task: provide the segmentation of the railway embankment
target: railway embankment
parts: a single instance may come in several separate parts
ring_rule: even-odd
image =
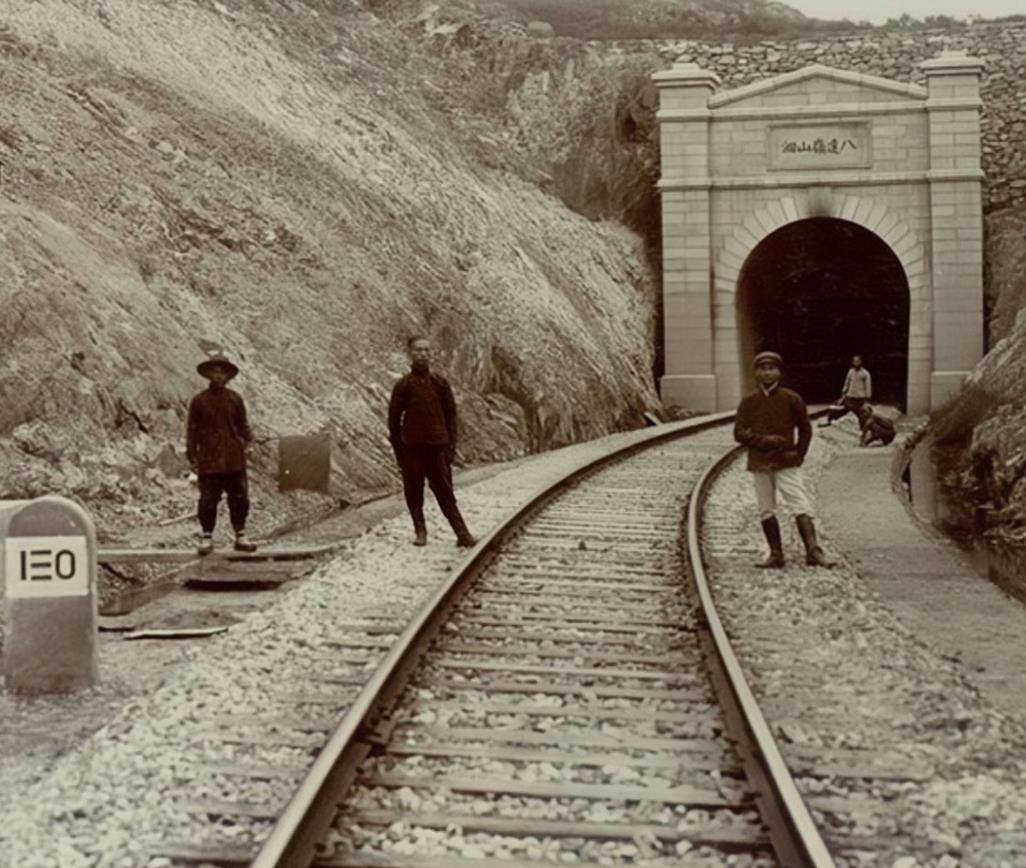
[[[269,780],[255,785],[230,769],[274,766],[284,779],[303,768],[317,739],[289,728],[298,715],[311,726],[328,712],[328,686],[303,687],[337,640],[359,638],[370,626],[375,630],[359,663],[348,665],[344,678],[366,677],[415,607],[439,585],[461,556],[432,511],[428,548],[413,548],[405,515],[383,521],[348,545],[338,557],[219,636],[180,647],[173,655],[156,651],[157,643],[108,640],[104,647],[104,682],[95,692],[54,702],[2,698],[4,718],[19,722],[4,743],[4,780],[18,780],[17,795],[0,804],[0,850],[19,868],[85,866],[100,864],[161,868],[169,863],[145,855],[159,841],[201,838],[206,825],[189,816],[189,801],[253,803],[272,797]],[[971,661],[921,633],[875,583],[906,588],[884,572],[913,574],[932,549],[916,542],[911,524],[887,549],[851,538],[848,517],[835,522],[833,508],[862,475],[866,533],[893,503],[883,450],[850,450],[854,429],[842,425],[816,434],[808,465],[827,519],[823,535],[829,552],[842,556],[842,566],[830,572],[802,567],[797,538],[787,540],[791,567],[775,575],[749,568],[762,551],[749,481],[740,469],[725,476],[711,510],[711,554],[733,634],[748,638],[755,651],[756,682],[775,711],[772,726],[794,748],[888,749],[930,772],[922,781],[869,785],[865,798],[891,805],[885,814],[870,810],[833,831],[871,839],[907,835],[912,851],[937,868],[1015,863],[1026,854],[1021,781],[1026,771],[1026,736],[1020,716],[1001,709],[976,683]],[[461,502],[476,531],[485,532],[516,502],[574,462],[637,435],[624,434],[532,458],[460,491]],[[89,704],[94,725],[66,733],[58,749],[23,750],[32,740]],[[471,835],[445,834],[444,847],[478,853],[480,842]],[[230,832],[242,843],[260,834],[264,821],[253,817]],[[830,780],[803,781],[821,803],[834,795]],[[739,567],[724,586],[721,567],[731,562]],[[440,838],[422,840],[423,853],[437,852]],[[974,602],[963,596],[962,613]]]

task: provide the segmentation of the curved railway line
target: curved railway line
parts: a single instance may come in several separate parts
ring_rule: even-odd
[[[219,770],[268,780],[268,803],[261,805],[199,802],[191,809],[230,830],[222,849],[170,847],[159,853],[179,863],[278,865],[513,868],[565,861],[580,865],[677,864],[684,853],[732,864],[826,866],[834,864],[748,688],[711,601],[699,552],[700,507],[709,482],[724,462],[723,434],[710,429],[718,420],[678,427],[579,470],[532,501],[479,545],[397,638],[394,626],[365,622],[338,643],[339,658],[326,661],[317,681],[348,692],[334,701],[349,708],[336,724],[313,713],[317,696],[298,696],[292,736],[253,736],[281,745],[282,766]],[[275,821],[258,855],[229,848],[232,815]],[[366,651],[389,649],[368,681]],[[298,757],[324,743],[301,780]]]

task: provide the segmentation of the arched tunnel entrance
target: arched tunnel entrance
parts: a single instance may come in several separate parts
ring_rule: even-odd
[[[889,246],[875,234],[854,223],[836,218],[811,218],[793,222],[767,235],[748,256],[738,278],[736,299],[742,374],[748,391],[754,387],[750,362],[754,354],[767,348],[781,353],[784,359],[784,384],[798,391],[807,403],[829,403],[838,397],[853,354],[860,354],[873,379],[873,401],[906,408],[907,396],[910,295],[903,267]]]

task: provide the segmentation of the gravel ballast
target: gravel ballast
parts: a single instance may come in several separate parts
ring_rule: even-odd
[[[351,701],[359,687],[309,682],[324,655],[340,655],[331,641],[362,636],[355,624],[400,627],[463,557],[431,502],[428,548],[414,549],[406,516],[382,522],[289,592],[218,637],[190,648],[168,665],[161,684],[126,702],[119,692],[117,668],[105,661],[100,688],[60,701],[61,714],[76,714],[77,702],[124,702],[105,727],[70,748],[40,779],[0,805],[0,864],[14,868],[112,866],[159,868],[169,863],[152,855],[167,839],[202,844],[211,834],[209,819],[192,812],[187,802],[202,799],[274,804],[289,787],[202,768],[204,764],[278,765],[283,772],[302,773],[321,735],[286,725],[290,718],[329,719]],[[795,719],[793,687],[763,647],[752,675],[759,692],[777,712],[771,721],[792,743],[885,746],[937,771],[926,783],[877,786],[894,809],[895,823],[932,844],[895,857],[899,866],[1022,865],[1026,798],[1021,791],[1026,772],[1026,739],[1019,724],[984,702],[957,666],[922,643],[844,567],[828,572],[796,566],[772,577],[743,571],[718,589],[740,605],[727,607],[727,625],[740,635],[749,625],[764,634],[784,622],[813,662],[801,672],[806,680],[819,674],[824,695],[860,698],[845,734],[811,716]],[[636,431],[539,456],[457,493],[473,532],[483,534],[546,481],[562,475],[567,466],[644,436]],[[762,553],[748,476],[734,470],[717,485],[715,509],[738,529],[730,556],[746,563]],[[365,678],[385,650],[344,648],[335,671]],[[217,829],[218,841],[234,838],[244,845],[265,835],[270,822],[257,817]],[[832,454],[831,438],[851,434],[817,431],[808,469],[814,481]],[[467,834],[468,853],[503,851],[501,842]],[[887,831],[885,821],[871,811],[852,832]],[[33,704],[55,702],[2,697],[6,707],[31,715]],[[832,781],[805,779],[807,792],[833,793]],[[791,537],[788,550],[795,561],[797,541]],[[268,744],[278,735],[288,744]],[[609,853],[605,844],[591,856]]]
[[[715,599],[756,694],[786,756],[802,749],[853,748],[893,757],[895,764],[928,770],[923,781],[865,781],[837,778],[798,779],[805,796],[865,797],[864,811],[813,814],[829,831],[841,837],[865,837],[865,851],[845,853],[843,864],[914,868],[968,866],[994,868],[1026,865],[1026,730],[1021,719],[1001,713],[977,690],[964,666],[910,629],[852,568],[844,552],[831,545],[830,527],[823,528],[828,552],[842,561],[832,570],[806,567],[793,521],[783,520],[788,569],[760,571],[751,565],[765,554],[750,478],[738,463],[714,485],[705,543]],[[847,448],[857,435],[851,422],[817,434],[805,469],[814,484],[838,448]],[[891,566],[896,576],[919,565],[895,559]],[[873,835],[890,840],[889,846],[874,845]],[[878,496],[893,496],[884,485]]]
[[[417,607],[465,557],[428,495],[429,546],[411,547],[412,530],[406,515],[382,522],[266,609],[250,615],[227,632],[182,652],[181,663],[162,685],[127,702],[105,726],[59,758],[48,773],[9,802],[0,820],[0,864],[14,868],[73,868],[80,866],[142,866],[167,864],[150,856],[168,839],[200,845],[210,837],[209,820],[192,812],[188,803],[199,797],[258,802],[265,792],[250,792],[254,782],[242,777],[216,777],[216,789],[199,793],[193,785],[199,763],[277,764],[300,769],[312,759],[310,752],[292,744],[297,734],[288,732],[289,747],[227,741],[212,734],[219,716],[258,717],[296,716],[295,696],[321,700],[310,705],[321,717],[339,712],[360,688],[309,682],[318,665],[312,657],[336,653],[331,640],[361,635],[352,624],[391,624],[398,633]],[[538,490],[580,464],[650,435],[643,430],[611,436],[538,456],[457,493],[472,531],[481,536]],[[251,823],[239,820],[230,831],[242,844],[266,834],[267,823],[256,819]],[[16,710],[47,700],[19,699],[4,695],[4,702]],[[359,668],[366,676],[385,652],[378,648]],[[113,673],[101,669],[104,684]],[[362,656],[349,649],[344,657]],[[74,697],[68,703],[69,714],[75,707]]]

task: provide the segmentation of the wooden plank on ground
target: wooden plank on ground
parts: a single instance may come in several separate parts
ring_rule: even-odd
[[[312,864],[314,868],[538,868],[545,865],[543,862],[513,858],[467,858],[454,855],[430,856],[413,854],[405,855],[395,853],[358,851],[329,857],[318,857]],[[577,868],[607,868],[599,863],[593,862],[576,861],[572,864]]]
[[[686,630],[682,620],[645,620],[614,615],[583,615],[577,616],[561,612],[557,615],[547,615],[532,613],[523,613],[512,607],[506,610],[491,607],[487,609],[461,610],[457,616],[457,625],[465,623],[481,626],[506,627],[522,626],[526,628],[536,628],[543,625],[552,630],[586,630],[627,633],[634,635],[643,632],[666,636],[666,628]],[[507,615],[520,617],[502,617]]]
[[[540,732],[528,730],[501,729],[493,727],[435,727],[409,726],[404,724],[397,728],[394,738],[395,744],[401,744],[399,733],[406,737],[412,735],[440,740],[445,739],[484,742],[488,743],[566,745],[589,748],[616,748],[630,750],[662,750],[679,755],[690,752],[698,752],[722,756],[723,750],[718,743],[710,739],[640,736],[627,732],[617,734],[592,732],[572,733],[559,730]]]
[[[532,631],[519,628],[513,629],[467,629],[462,627],[456,630],[446,632],[446,636],[457,636],[461,638],[478,640],[484,639],[533,641],[556,644],[591,644],[632,648],[644,651],[660,650],[667,654],[683,648],[692,648],[693,638],[686,629],[679,632],[682,634],[671,640],[661,639],[660,634],[642,634],[649,638],[637,639],[634,631],[630,631],[627,635],[610,634],[604,631],[598,635],[570,635],[553,631]]]
[[[186,563],[202,559],[211,562],[220,560],[231,561],[283,561],[308,559],[330,554],[341,548],[342,542],[316,546],[278,547],[267,546],[251,553],[234,551],[229,549],[201,556],[193,549],[131,548],[100,548],[97,554],[97,562],[102,563]]]
[[[421,827],[444,829],[450,826],[461,828],[464,834],[475,832],[490,834],[541,838],[550,837],[577,837],[594,840],[631,840],[637,837],[651,838],[671,842],[686,840],[697,846],[741,848],[767,848],[770,840],[760,830],[732,825],[721,825],[709,823],[689,825],[683,828],[667,825],[643,823],[598,823],[526,818],[515,818],[434,813],[410,813],[381,809],[358,811],[346,817],[355,824],[380,827],[402,820]],[[540,864],[536,861],[529,863],[536,868]]]
[[[535,644],[513,644],[459,643],[447,640],[440,650],[453,654],[472,654],[496,656],[520,655],[556,659],[572,659],[584,662],[615,662],[659,665],[666,664],[671,653],[681,665],[699,665],[700,656],[697,650],[692,651],[692,659],[687,659],[685,649],[658,655],[621,652],[600,652],[541,648]]]
[[[738,810],[746,806],[746,802],[726,798],[716,791],[683,785],[667,786],[641,786],[618,784],[593,784],[562,781],[520,781],[508,778],[500,778],[449,776],[418,776],[390,773],[376,773],[359,778],[362,784],[393,789],[405,788],[435,790],[442,788],[461,793],[507,795],[546,799],[582,799],[611,802],[628,801],[653,801],[687,806],[691,808]]]
[[[637,670],[591,667],[575,667],[559,666],[555,664],[545,665],[519,664],[478,660],[469,660],[447,656],[436,656],[428,661],[429,665],[447,669],[476,670],[487,672],[504,672],[528,674],[546,674],[550,676],[631,679],[636,680],[691,684],[696,682],[697,678],[694,674],[685,672]]]
[[[591,720],[627,720],[693,724],[710,723],[717,724],[723,722],[722,713],[718,706],[709,704],[705,710],[699,709],[683,712],[669,712],[645,709],[603,708],[594,706],[538,705],[527,703],[481,702],[469,707],[463,703],[422,699],[417,699],[405,706],[406,712],[431,711],[447,711],[495,714],[503,714],[569,718],[583,718]]]
[[[607,591],[611,593],[625,593],[641,595],[662,594],[679,596],[681,589],[680,585],[674,582],[646,583],[613,580],[599,581],[589,579],[569,580],[561,579],[513,577],[506,579],[498,579],[488,576],[484,585],[479,589],[495,592],[516,593],[521,590],[534,591],[539,588],[556,589]]]
[[[388,755],[478,758],[515,762],[541,762],[571,766],[636,768],[677,770],[684,766],[687,770],[706,771],[720,770],[723,774],[740,774],[740,766],[724,766],[722,755],[706,755],[690,752],[684,758],[680,755],[662,754],[649,757],[637,758],[622,754],[600,753],[577,753],[555,750],[536,750],[503,745],[469,745],[450,742],[439,741],[427,743],[393,743],[388,746]]]
[[[481,679],[469,682],[438,678],[423,680],[422,686],[457,691],[473,690],[495,693],[516,693],[566,695],[603,698],[621,698],[666,700],[682,702],[707,701],[712,690],[703,684],[704,689],[678,689],[632,688],[558,684],[548,681],[524,682],[502,679]]]

